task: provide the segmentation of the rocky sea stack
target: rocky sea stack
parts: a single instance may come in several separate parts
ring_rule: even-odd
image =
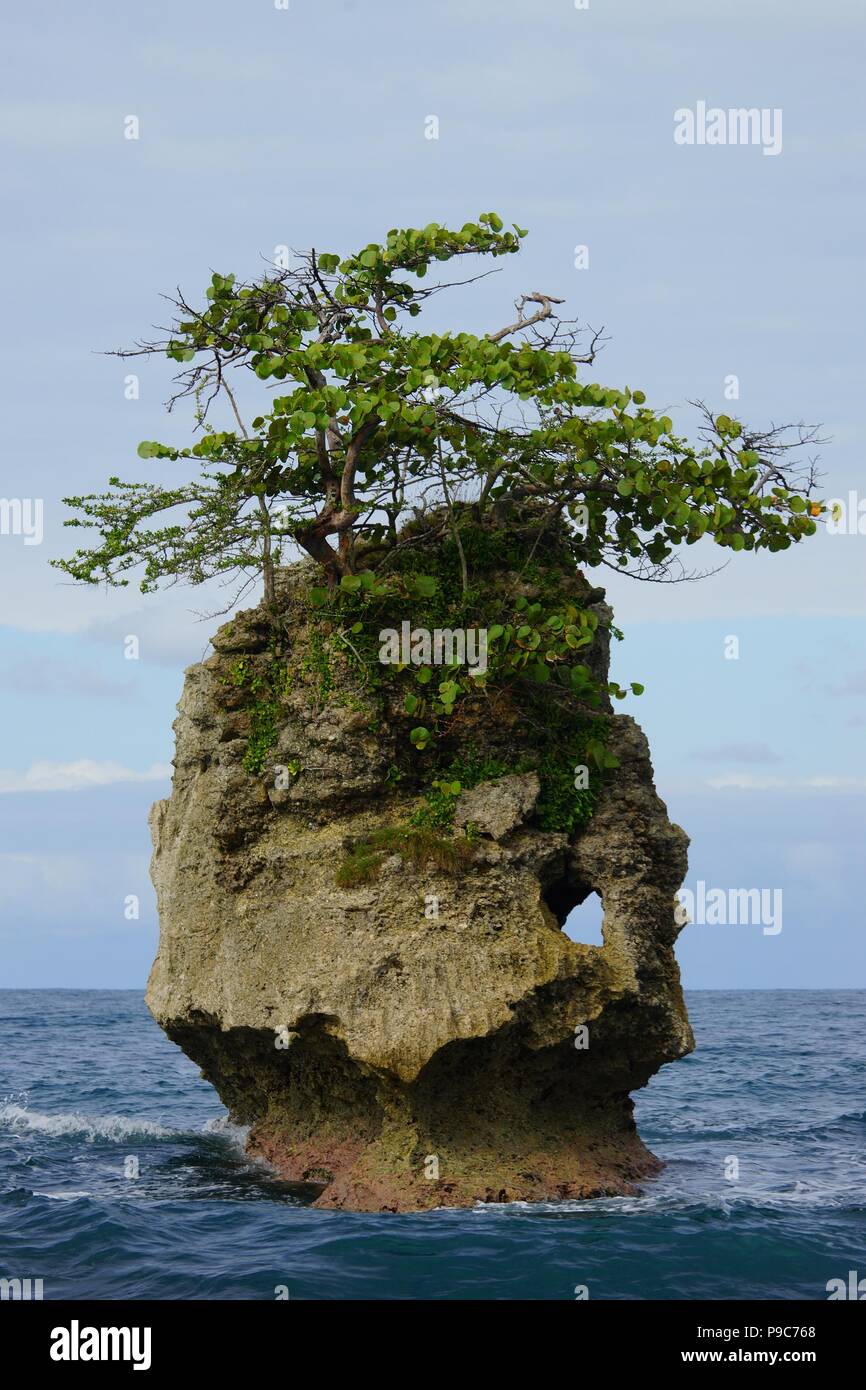
[[[275,602],[237,615],[215,634],[212,656],[187,671],[178,713],[173,794],[152,809],[153,866],[162,934],[146,997],[155,1019],[212,1082],[235,1122],[249,1126],[249,1147],[325,1207],[391,1211],[625,1193],[660,1166],[635,1132],[630,1093],[693,1046],[674,955],[674,896],[685,875],[687,839],[655,792],[646,738],[631,718],[612,714],[607,683],[611,611],[577,568],[562,526],[499,507],[477,527],[437,513],[410,524],[381,567],[359,547],[351,581],[327,590],[311,561],[278,571]],[[491,666],[485,674],[433,665],[422,641],[409,662],[380,661],[382,631],[403,632],[464,629],[488,634]],[[603,947],[573,943],[561,929],[570,910],[594,891],[604,903]]]

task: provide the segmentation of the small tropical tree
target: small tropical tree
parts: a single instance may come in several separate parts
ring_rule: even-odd
[[[441,509],[460,552],[464,587],[470,582],[460,539],[462,525],[510,501],[529,501],[552,519],[568,519],[577,563],[589,568],[605,565],[652,580],[678,577],[678,548],[706,537],[729,550],[785,549],[816,529],[815,466],[802,452],[815,433],[800,426],[755,430],[702,406],[696,440],[679,437],[670,418],[653,410],[640,390],[607,387],[585,379],[603,337],[559,316],[560,299],[538,290],[518,297],[512,321],[485,334],[420,332],[417,322],[430,298],[452,284],[427,283],[431,266],[468,257],[500,258],[517,252],[526,231],[490,212],[454,231],[439,225],[399,230],[347,257],[312,250],[248,283],[215,273],[198,307],[176,294],[174,321],[157,341],[141,342],[120,356],[163,354],[181,366],[169,409],[186,396],[195,400],[195,443],[141,443],[139,457],[197,465],[196,473],[172,485],[111,478],[109,492],[65,499],[77,513],[66,525],[96,529],[98,542],[54,563],[78,581],[124,586],[135,571],[145,592],[165,581],[198,584],[215,576],[238,576],[243,587],[262,576],[267,604],[275,601],[275,570],[290,549],[303,551],[320,565],[330,589],[347,577],[384,568],[400,544],[401,520],[409,510]],[[262,384],[261,407],[246,421],[238,407],[244,373]]]

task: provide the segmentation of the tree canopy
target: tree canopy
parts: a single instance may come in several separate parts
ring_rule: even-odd
[[[485,271],[448,283],[427,281],[434,263],[481,257],[495,260],[518,252],[526,231],[490,212],[454,231],[433,222],[422,229],[396,229],[348,257],[311,250],[247,283],[215,272],[202,303],[191,305],[180,291],[171,300],[175,317],[159,338],[121,351],[120,356],[163,354],[180,366],[168,410],[187,397],[194,403],[194,443],[140,443],[139,457],[197,465],[174,485],[111,478],[108,492],[64,499],[77,512],[66,525],[96,529],[98,542],[54,563],[77,581],[125,586],[136,572],[143,592],[177,580],[197,584],[215,576],[264,582],[266,601],[274,601],[274,567],[299,550],[319,563],[331,588],[350,575],[387,566],[407,514],[441,507],[448,516],[458,545],[463,516],[478,518],[510,498],[529,501],[570,525],[576,560],[588,569],[605,564],[643,578],[675,578],[679,548],[707,537],[728,550],[783,550],[814,531],[822,506],[815,500],[816,464],[803,453],[815,434],[802,426],[754,429],[701,405],[695,440],[679,437],[669,416],[653,411],[641,390],[586,381],[603,337],[560,316],[561,300],[539,290],[519,295],[511,321],[484,334],[422,331],[419,321],[431,295],[472,284]],[[261,406],[247,423],[238,407],[244,373],[261,384]]]

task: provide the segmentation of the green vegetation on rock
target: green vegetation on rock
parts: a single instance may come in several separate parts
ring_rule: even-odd
[[[472,841],[466,837],[449,838],[426,826],[409,825],[378,828],[353,846],[337,870],[336,880],[339,887],[350,888],[375,880],[387,856],[395,854],[419,868],[434,867],[449,873],[455,873],[472,859]]]
[[[394,228],[353,254],[310,252],[249,282],[215,272],[199,302],[178,294],[168,335],[123,353],[165,356],[179,367],[173,401],[193,401],[197,439],[139,444],[140,459],[200,468],[175,482],[110,480],[109,492],[65,499],[76,512],[66,524],[96,530],[97,541],[55,564],[78,581],[126,585],[134,572],[145,592],[164,582],[264,581],[264,614],[272,630],[270,665],[240,657],[231,679],[245,692],[249,739],[243,766],[252,775],[266,775],[292,680],[321,709],[335,700],[368,717],[371,733],[401,733],[394,764],[403,787],[424,796],[416,825],[448,833],[452,783],[471,786],[468,754],[478,749],[498,767],[537,769],[542,785],[537,824],[572,831],[590,816],[599,777],[617,761],[605,746],[609,703],[627,692],[607,677],[608,612],[582,574],[603,565],[647,580],[675,578],[681,548],[710,541],[728,551],[783,550],[814,532],[821,513],[814,462],[803,455],[813,431],[754,427],[701,406],[696,439],[688,439],[636,389],[591,381],[601,337],[558,315],[560,300],[539,290],[518,296],[511,320],[484,333],[424,330],[418,322],[431,297],[456,285],[428,283],[431,268],[472,258],[472,265],[515,255],[527,231],[487,211],[461,227]],[[404,622],[414,631],[460,631],[488,642],[485,673],[458,660],[382,658],[382,631],[402,632]],[[302,552],[315,564],[303,598],[290,615],[280,610],[277,577],[289,556]],[[593,770],[587,786],[574,779],[579,765]],[[247,419],[249,387],[260,394]]]
[[[511,320],[481,335],[465,331],[420,331],[415,325],[433,296],[458,286],[427,283],[430,267],[471,258],[472,265],[517,254],[527,231],[489,211],[460,227],[391,228],[384,239],[347,256],[312,251],[249,282],[216,272],[198,303],[178,292],[168,336],[136,346],[121,356],[158,355],[180,366],[173,401],[194,401],[196,442],[141,442],[140,459],[199,464],[200,474],[174,483],[110,480],[110,491],[65,499],[76,513],[66,524],[97,530],[98,542],[54,563],[78,581],[126,585],[135,571],[144,592],[164,582],[263,578],[266,603],[275,601],[275,570],[295,546],[315,560],[327,585],[356,580],[365,569],[379,574],[402,558],[400,526],[418,504],[449,511],[451,538],[468,566],[475,543],[502,548],[502,540],[462,536],[454,502],[469,498],[479,517],[512,497],[533,500],[572,524],[580,566],[608,565],[647,577],[670,577],[678,547],[709,539],[729,551],[782,550],[813,532],[824,505],[815,499],[816,469],[797,449],[815,437],[809,430],[751,428],[731,416],[702,407],[697,439],[681,437],[670,417],[651,408],[642,390],[586,380],[601,348],[601,336],[559,316],[559,298],[537,291],[519,296]],[[258,412],[247,423],[239,407],[238,385],[262,383]]]

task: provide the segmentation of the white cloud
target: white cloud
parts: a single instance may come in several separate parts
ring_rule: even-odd
[[[286,77],[285,61],[279,52],[246,54],[235,48],[198,47],[194,50],[184,46],[164,44],[145,48],[141,55],[145,65],[167,72],[188,82],[202,81],[212,86],[216,83],[236,84],[246,82],[260,83],[270,81],[285,83]]]
[[[803,0],[766,0],[756,7],[753,0],[729,0],[724,6],[702,7],[698,14],[693,0],[665,0],[649,6],[643,0],[619,0],[614,7],[593,6],[582,12],[568,6],[548,6],[543,18],[544,27],[560,36],[563,31],[583,34],[576,26],[591,24],[605,30],[614,29],[621,45],[624,33],[630,35],[661,28],[667,40],[686,26],[693,26],[701,39],[705,31],[723,27],[734,42],[745,25],[751,35],[761,31],[776,34],[782,29],[787,33],[816,27],[823,22],[834,25],[863,25],[862,0],[829,0],[820,8]],[[473,6],[467,6],[464,0],[441,0],[437,10],[441,18],[464,25],[471,23],[500,27],[508,22],[525,28],[527,22],[527,0],[477,0]]]
[[[79,695],[92,698],[119,698],[127,700],[135,696],[133,680],[113,681],[106,678],[98,671],[88,670],[84,665],[75,665],[41,657],[12,662],[0,671],[0,688],[19,694],[30,695]]]
[[[858,672],[848,673],[838,685],[828,687],[828,693],[835,695],[859,695],[866,694],[866,668]]]
[[[692,583],[641,583],[602,567],[588,572],[592,582],[604,587],[620,628],[639,622],[682,622],[702,619],[729,620],[741,617],[771,617],[793,615],[813,618],[862,616],[866,610],[866,546],[861,538],[818,535],[781,553],[760,552],[728,558],[727,553],[708,542],[683,550],[683,563],[694,572],[725,564],[721,571]]]
[[[207,656],[211,633],[228,620],[228,615],[215,611],[226,605],[226,595],[218,596],[214,585],[197,592],[186,604],[168,602],[162,596],[153,595],[149,604],[118,615],[91,621],[81,634],[86,638],[121,651],[126,637],[133,635],[139,638],[141,661],[177,668],[202,660]],[[257,588],[237,606],[241,609],[255,606],[258,596]],[[192,611],[189,605],[194,601],[202,605],[199,613]]]
[[[80,147],[85,145],[106,144],[113,138],[120,139],[123,134],[123,111],[92,107],[76,102],[24,100],[3,103],[0,107],[0,143],[14,145],[25,148]]]
[[[0,870],[3,878],[5,898],[19,901],[32,907],[47,896],[54,901],[60,896],[79,901],[86,888],[91,887],[92,870],[80,855],[69,854],[1,853],[0,858]]]
[[[779,755],[766,743],[757,742],[745,743],[734,743],[696,750],[691,754],[691,758],[708,761],[741,763],[745,762],[758,763],[768,763],[780,761]]]
[[[797,779],[777,777],[761,777],[746,773],[735,772],[708,779],[705,785],[714,789],[758,790],[772,790],[809,791],[820,790],[846,792],[866,790],[866,778],[848,777],[833,775],[820,775]]]
[[[26,791],[39,792],[74,791],[119,783],[161,781],[170,778],[172,770],[168,764],[152,764],[145,772],[135,772],[115,762],[97,762],[88,758],[65,763],[43,761],[35,762],[24,772],[0,769],[0,794]]]

